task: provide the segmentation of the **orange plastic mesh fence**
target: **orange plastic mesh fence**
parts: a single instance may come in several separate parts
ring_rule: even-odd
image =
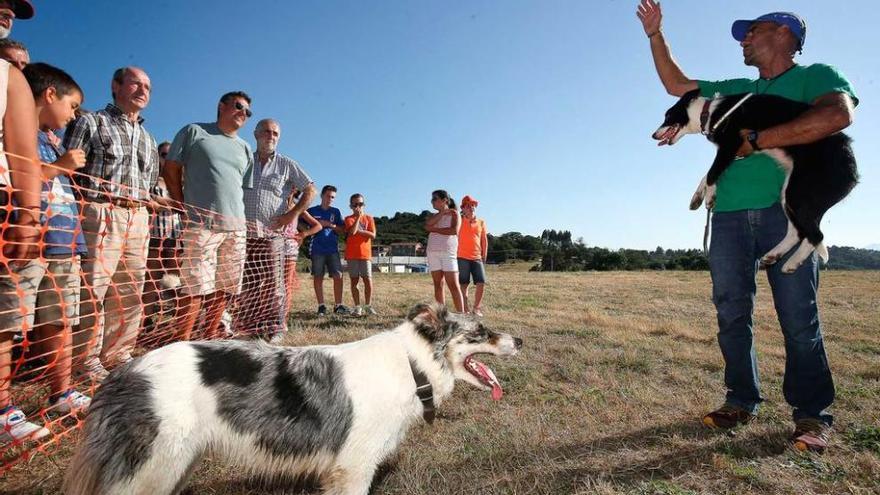
[[[37,453],[51,455],[84,421],[70,395],[58,397],[71,390],[92,398],[102,374],[151,349],[185,339],[217,339],[246,336],[270,338],[286,330],[290,296],[297,283],[291,270],[297,248],[293,233],[265,238],[247,238],[245,221],[236,222],[236,231],[214,213],[186,206],[186,212],[161,205],[156,200],[134,201],[124,197],[101,197],[101,201],[89,200],[99,193],[77,185],[76,176],[69,190],[43,176],[43,202],[49,205],[40,212],[23,211],[14,204],[14,188],[7,184],[0,187],[0,413],[0,469],[0,474]],[[30,215],[39,215],[39,235],[23,238],[16,225]],[[34,259],[11,259],[14,245],[32,244]],[[30,423],[42,428],[22,437],[19,410]]]

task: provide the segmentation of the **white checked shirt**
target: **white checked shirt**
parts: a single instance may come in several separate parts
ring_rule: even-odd
[[[282,154],[275,152],[265,164],[260,163],[257,153],[254,154],[253,177],[253,188],[244,187],[245,216],[248,221],[248,233],[250,237],[264,237],[277,234],[269,228],[274,219],[288,211],[288,198],[293,190],[302,191],[313,182],[296,161]]]

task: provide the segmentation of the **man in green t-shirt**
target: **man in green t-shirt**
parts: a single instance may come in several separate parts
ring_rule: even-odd
[[[788,222],[780,203],[780,194],[786,176],[773,159],[755,151],[812,142],[842,130],[851,123],[857,99],[848,81],[832,67],[822,64],[802,66],[795,63],[794,55],[802,50],[806,35],[806,24],[796,14],[781,12],[767,14],[756,19],[735,21],[732,27],[732,35],[742,45],[744,63],[758,70],[758,79],[736,79],[714,82],[690,79],[672,58],[661,28],[662,12],[656,0],[641,0],[637,14],[649,39],[655,67],[667,92],[675,97],[697,88],[705,97],[743,93],[772,94],[811,104],[813,108],[786,124],[756,131],[743,130],[743,141],[737,153],[738,159],[719,177],[712,221],[712,240],[709,258],[719,330],[718,339],[725,363],[726,400],[722,406],[702,417],[707,427],[727,429],[748,423],[755,415],[761,402],[752,321],[759,259],[785,236]],[[815,254],[792,274],[782,274],[781,268],[791,252],[767,270],[778,318],[785,338],[786,360],[783,390],[786,401],[792,406],[795,429],[791,439],[798,450],[821,451],[825,449],[833,418],[826,410],[834,400],[834,385],[825,353],[817,305],[818,263]]]

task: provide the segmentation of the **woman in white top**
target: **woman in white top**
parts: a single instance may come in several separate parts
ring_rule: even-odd
[[[429,233],[427,249],[428,266],[433,279],[435,300],[441,304],[445,303],[443,287],[443,281],[445,280],[451,294],[456,311],[463,312],[463,300],[458,278],[457,252],[458,248],[458,232],[460,225],[460,219],[455,202],[445,190],[437,190],[432,193],[431,201],[432,207],[439,212],[429,216],[425,223],[425,228]]]

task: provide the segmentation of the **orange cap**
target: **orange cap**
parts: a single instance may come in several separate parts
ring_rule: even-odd
[[[471,206],[478,206],[478,201],[468,195],[466,195],[462,198],[461,203],[462,207],[470,205]]]

